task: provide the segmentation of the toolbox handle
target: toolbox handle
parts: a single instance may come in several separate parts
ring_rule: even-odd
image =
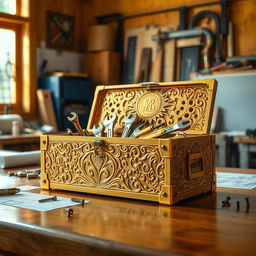
[[[191,154],[189,156],[189,169],[188,167],[189,173],[189,178],[192,179],[200,177],[204,175],[204,161],[203,152],[199,152],[201,153],[197,153]]]
[[[154,86],[159,85],[159,82],[155,81],[156,82],[141,82],[140,85],[141,86],[149,88]]]

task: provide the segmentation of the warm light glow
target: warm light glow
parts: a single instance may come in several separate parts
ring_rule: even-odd
[[[0,0],[0,12],[11,14],[14,14],[12,15],[16,14],[16,0]]]
[[[16,35],[15,31],[8,29],[0,29],[0,38],[4,38],[4,40],[0,40],[0,104],[7,103],[16,103],[16,79],[15,81],[16,74],[15,70],[16,64]]]
[[[23,87],[22,85],[23,91],[23,97],[24,109],[28,110],[30,106],[30,93],[29,86],[27,86],[30,82],[30,71],[29,73],[30,67],[30,57],[29,59],[30,54],[30,50],[29,31],[29,27],[27,24],[23,38],[23,67],[22,67],[24,72],[23,73],[23,82],[22,80]]]
[[[29,17],[29,0],[21,0],[21,16],[25,17]]]

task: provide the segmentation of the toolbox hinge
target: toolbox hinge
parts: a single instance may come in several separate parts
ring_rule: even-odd
[[[40,138],[40,149],[43,150],[47,150],[48,146],[48,136],[46,135],[41,135]]]
[[[159,85],[159,82],[155,81],[156,82],[144,82],[140,83],[140,87],[141,86],[145,87],[150,88],[154,86]]]

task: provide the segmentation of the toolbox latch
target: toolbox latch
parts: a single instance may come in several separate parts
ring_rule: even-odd
[[[96,156],[97,157],[101,158],[103,154],[103,148],[102,148],[104,144],[104,141],[102,140],[95,140],[92,142],[94,146],[94,152]]]
[[[93,141],[94,146],[96,147],[100,147],[104,145],[104,141],[102,140],[97,140]]]
[[[144,82],[140,83],[141,86],[149,88],[154,86],[159,85],[159,82],[155,81],[156,82]]]

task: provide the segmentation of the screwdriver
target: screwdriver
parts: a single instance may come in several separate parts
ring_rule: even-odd
[[[168,128],[160,129],[145,136],[142,138],[157,138],[161,136],[178,130],[182,131],[186,130],[190,128],[191,124],[189,120],[181,120],[176,124]]]
[[[165,122],[163,122],[158,125],[154,125],[156,126],[152,125],[151,126],[144,128],[146,129],[143,129],[136,134],[135,138],[137,138],[143,135],[147,134],[152,131],[159,128],[164,125],[165,125]]]

